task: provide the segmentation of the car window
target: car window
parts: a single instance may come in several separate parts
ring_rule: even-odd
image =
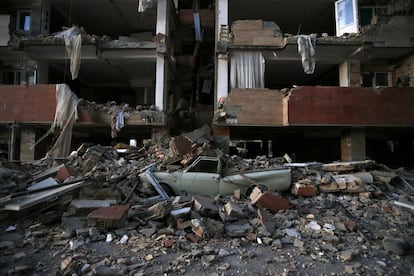
[[[188,172],[200,172],[213,173],[217,173],[218,162],[214,160],[200,160],[200,161],[188,170]]]

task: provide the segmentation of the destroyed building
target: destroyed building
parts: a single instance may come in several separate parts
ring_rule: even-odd
[[[3,0],[0,4],[0,130],[0,275],[192,275],[414,275],[414,173],[412,167],[392,169],[386,165],[396,160],[406,165],[412,165],[414,140],[413,67],[413,5],[410,1],[354,0],[256,0],[100,0]]]
[[[205,124],[211,125],[216,142],[226,151],[238,148],[254,155],[280,156],[287,152],[298,160],[343,161],[373,159],[380,162],[396,160],[412,161],[414,125],[413,34],[414,22],[412,2],[407,0],[384,1],[378,0],[257,1],[239,0],[176,0],[102,1],[23,0],[19,1],[3,1],[0,5],[0,142],[3,150],[10,160],[31,160],[43,157],[56,137],[50,130],[57,113],[57,84],[65,83],[76,96],[77,109],[73,116],[78,117],[71,130],[71,150],[86,142],[105,144],[135,141],[140,145],[144,139],[157,139],[167,134],[178,134],[198,128]]]

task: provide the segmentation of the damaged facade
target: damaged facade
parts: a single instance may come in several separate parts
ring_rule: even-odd
[[[413,6],[409,1],[329,0],[302,1],[196,0],[115,0],[105,1],[23,0],[2,2],[0,20],[0,141],[10,162],[0,162],[0,273],[10,275],[42,274],[46,275],[247,275],[357,274],[362,275],[414,275],[414,193],[414,172],[403,168],[393,169],[382,164],[396,158],[407,165],[412,157],[414,124],[413,85]]]
[[[257,1],[253,4],[247,0],[175,1],[105,1],[99,4],[101,13],[93,15],[97,4],[83,1],[6,1],[0,6],[2,39],[0,49],[1,71],[0,135],[2,146],[10,159],[31,160],[43,157],[56,137],[48,132],[56,111],[56,84],[66,83],[79,99],[77,120],[73,126],[72,150],[84,142],[102,143],[137,141],[140,145],[144,139],[159,139],[168,134],[178,134],[198,128],[205,124],[212,125],[216,142],[228,153],[237,148],[253,155],[280,156],[287,153],[301,161],[314,160],[327,161],[340,159],[344,161],[371,159],[382,161],[405,158],[413,151],[413,133],[414,113],[411,99],[413,94],[413,7],[411,1],[344,1],[322,0],[305,3],[298,1]]]

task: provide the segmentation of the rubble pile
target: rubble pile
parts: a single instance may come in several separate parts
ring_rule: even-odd
[[[210,146],[212,139],[206,128],[171,139],[169,144],[155,144],[137,148],[120,144],[114,147],[84,144],[64,160],[43,159],[29,164],[5,163],[0,167],[2,220],[0,270],[2,274],[16,275],[32,273],[62,275],[123,275],[194,274],[202,270],[209,274],[228,275],[256,272],[262,274],[300,274],[311,269],[317,271],[322,267],[321,273],[387,275],[392,274],[413,275],[414,223],[414,208],[413,173],[402,169],[394,170],[371,161],[323,164],[315,162],[307,163],[288,163],[289,158],[268,158],[261,156],[251,160],[226,155]],[[236,189],[232,195],[219,195],[212,197],[185,194],[163,198],[151,184],[141,182],[139,175],[155,163],[155,170],[172,170],[184,167],[197,156],[206,154],[222,156],[227,166],[237,171],[266,169],[279,166],[292,168],[292,181],[291,190],[281,194],[256,185],[246,196]]]
[[[111,115],[116,114],[121,111],[128,113],[128,116],[140,115],[144,118],[153,118],[147,120],[153,120],[153,122],[156,120],[160,121],[160,112],[157,112],[154,105],[147,106],[139,105],[134,108],[129,106],[128,104],[122,104],[120,105],[113,101],[102,104],[97,103],[89,101],[83,99],[79,104],[80,108],[86,111],[90,114],[92,118],[96,118],[99,119],[100,114],[107,114]]]

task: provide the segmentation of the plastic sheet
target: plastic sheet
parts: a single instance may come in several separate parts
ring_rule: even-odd
[[[72,80],[77,79],[79,71],[81,62],[81,42],[82,40],[81,35],[81,31],[78,27],[74,26],[74,27],[68,29],[64,31],[57,33],[54,37],[63,37],[65,41],[65,46],[68,56],[70,60],[70,68]]]
[[[68,156],[70,152],[72,133],[73,126],[75,122],[78,118],[77,111],[77,107],[80,100],[76,95],[72,92],[67,84],[56,84],[56,97],[57,103],[54,121],[52,124],[50,131],[54,133],[57,129],[61,130],[54,144],[50,150],[47,154],[47,156],[52,157],[64,157]]]

